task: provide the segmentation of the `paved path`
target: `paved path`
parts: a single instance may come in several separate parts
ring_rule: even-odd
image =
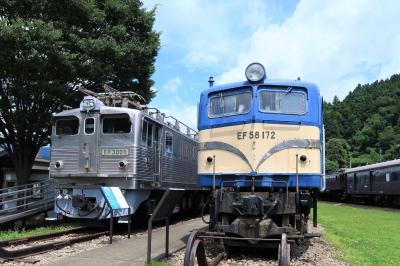
[[[127,239],[116,241],[111,245],[102,247],[77,254],[73,257],[68,257],[61,260],[49,263],[54,266],[67,266],[71,265],[78,266],[82,265],[87,266],[94,265],[92,266],[133,265],[144,265],[147,257],[147,232],[145,234],[131,237],[131,239]],[[204,228],[205,224],[199,218],[175,224],[170,226],[170,252],[173,252],[184,247],[190,230]],[[153,232],[152,251],[152,258],[160,257],[164,254],[165,248],[165,229],[164,227]]]

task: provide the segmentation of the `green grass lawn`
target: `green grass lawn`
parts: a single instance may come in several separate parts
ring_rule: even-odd
[[[146,266],[173,266],[167,263],[168,262],[161,261],[151,261],[151,262],[146,264]]]
[[[31,230],[27,230],[13,231],[15,230],[0,231],[0,241],[16,239],[24,237],[27,237],[41,235],[49,233],[52,233],[59,232],[71,229],[78,228],[78,226],[76,225],[70,225],[67,224],[63,225],[51,226],[43,227],[39,227]]]
[[[325,238],[336,246],[343,254],[342,259],[348,262],[352,265],[400,265],[400,212],[358,207],[321,202],[318,206],[319,208],[319,223],[325,228]]]

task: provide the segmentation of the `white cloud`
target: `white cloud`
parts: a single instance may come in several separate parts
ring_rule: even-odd
[[[257,27],[268,20],[268,16],[272,17],[273,14],[267,12],[267,6],[263,0],[232,0],[228,2],[224,1],[186,0],[185,1],[173,0],[144,0],[145,6],[152,7],[158,2],[157,12],[156,27],[162,32],[161,37],[161,42],[167,48],[179,49],[182,56],[178,59],[183,61],[187,67],[191,69],[211,67],[217,65],[221,67],[234,63],[235,56],[244,46],[242,35],[248,35],[249,30]]]
[[[215,79],[218,83],[222,83],[241,80],[244,78],[244,69],[251,62],[258,61],[264,64],[269,78],[285,78],[294,79],[299,76],[304,80],[315,82],[320,88],[324,97],[330,101],[335,94],[342,98],[359,83],[364,83],[387,77],[400,71],[400,36],[398,26],[400,22],[400,1],[390,1],[356,0],[352,1],[342,0],[335,1],[303,0],[298,5],[293,15],[280,24],[271,24],[259,25],[248,40],[248,48],[242,50],[236,57],[236,66]]]
[[[187,125],[196,130],[197,128],[197,106],[183,103],[180,99],[176,99],[173,103],[163,108],[161,108],[161,112],[163,112],[168,116],[172,116],[178,119],[183,123]]]
[[[175,77],[175,78],[169,80],[162,88],[167,91],[170,92],[176,92],[177,88],[181,87],[182,81],[179,77]]]

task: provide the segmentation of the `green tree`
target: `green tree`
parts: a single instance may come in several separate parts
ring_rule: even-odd
[[[326,159],[326,172],[329,173],[335,172],[339,170],[339,165],[337,161],[332,161],[328,159]]]
[[[154,62],[159,49],[159,33],[153,31],[155,10],[146,11],[139,0],[75,0],[69,1],[47,0],[17,1],[0,0],[0,146],[8,152],[14,164],[19,184],[27,183],[34,158],[40,146],[48,141],[51,113],[61,110],[63,105],[75,101],[74,89],[75,85],[82,85],[94,90],[106,81],[119,90],[134,90],[150,101],[155,94],[151,89],[153,82],[150,78],[154,70]]]
[[[336,163],[338,168],[343,168],[349,165],[350,157],[350,147],[346,140],[343,139],[333,138],[328,141],[326,145],[327,153],[327,160],[331,162],[331,165],[336,167]]]
[[[352,91],[341,101],[335,96],[332,103],[324,103],[325,117],[324,117],[326,133],[327,143],[333,138],[345,139],[350,145],[350,151],[352,155],[352,166],[362,165],[374,163],[383,160],[389,160],[400,157],[399,149],[400,140],[400,100],[400,75],[396,74],[385,80],[376,81],[370,84],[359,85]],[[330,153],[328,146],[327,153]]]
[[[378,140],[379,148],[385,150],[389,149],[394,141],[396,137],[395,131],[394,130],[392,126],[388,126],[378,134]]]

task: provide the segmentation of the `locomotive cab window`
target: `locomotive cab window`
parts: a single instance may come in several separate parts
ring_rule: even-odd
[[[57,120],[55,124],[56,130],[56,135],[74,135],[78,134],[79,130],[79,119],[75,117],[70,117],[72,118],[61,119]]]
[[[143,123],[142,130],[141,143],[143,146],[152,147],[153,139],[153,124],[150,123],[144,120]]]
[[[103,125],[103,133],[108,134],[113,134],[130,133],[131,129],[131,123],[129,115],[125,114],[121,114],[123,115],[115,115],[105,116],[102,121]]]
[[[225,93],[220,93],[216,95],[210,97],[209,104],[209,117],[217,117],[235,115],[244,114],[250,112],[251,102],[251,92],[242,92],[234,94],[227,92]]]
[[[95,131],[95,122],[94,118],[86,118],[85,121],[85,134],[90,135],[94,133]]]
[[[306,93],[303,91],[289,87],[285,89],[264,89],[259,92],[259,110],[262,112],[273,113],[290,114],[294,114],[301,115],[306,113]]]
[[[166,153],[172,153],[173,151],[173,137],[172,133],[168,132],[166,132],[165,135],[165,149]]]

